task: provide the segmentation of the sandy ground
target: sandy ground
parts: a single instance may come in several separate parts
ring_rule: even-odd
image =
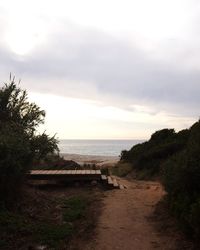
[[[164,192],[160,184],[156,182],[143,181],[129,180],[121,179],[121,183],[127,186],[129,189],[121,190],[113,190],[107,191],[103,203],[103,209],[96,230],[95,234],[91,242],[84,247],[84,250],[152,250],[156,249],[163,250],[172,250],[176,249],[177,239],[172,235],[165,236],[158,231],[153,223],[150,219],[152,216],[155,206],[163,196]]]
[[[105,166],[105,165],[109,167],[109,166],[113,166],[115,164],[119,161],[119,157],[117,156],[100,156],[88,155],[70,154],[62,154],[60,155],[64,157],[64,159],[68,160],[72,160],[77,162],[77,163],[81,164],[81,165],[85,163],[86,164],[96,164],[98,166]]]

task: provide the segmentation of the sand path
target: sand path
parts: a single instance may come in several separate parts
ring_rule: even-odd
[[[94,238],[84,249],[89,250],[141,250],[147,250],[160,249],[165,250],[174,249],[174,244],[173,240],[160,234],[149,218],[153,213],[156,203],[164,196],[164,192],[160,184],[156,182],[143,181],[127,180],[121,179],[121,183],[126,185],[129,189],[121,190],[113,190],[105,192],[105,197],[103,203],[102,213],[99,220]]]

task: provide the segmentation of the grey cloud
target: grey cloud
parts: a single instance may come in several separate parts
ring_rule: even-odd
[[[2,74],[7,70],[16,74],[16,76],[26,80],[23,84],[30,90],[48,92],[67,96],[70,94],[90,98],[92,93],[86,92],[93,86],[97,93],[99,98],[103,100],[116,99],[122,102],[117,104],[124,107],[135,102],[149,104],[155,106],[157,111],[162,109],[166,111],[176,111],[186,115],[197,115],[200,104],[200,72],[193,70],[185,70],[163,61],[157,61],[145,54],[145,52],[136,47],[128,45],[125,41],[117,39],[104,33],[99,32],[92,30],[86,30],[76,27],[69,32],[66,25],[66,30],[63,28],[57,32],[49,36],[47,44],[35,50],[30,56],[22,57],[14,56],[9,52],[4,50],[0,50],[1,65],[0,70]]]

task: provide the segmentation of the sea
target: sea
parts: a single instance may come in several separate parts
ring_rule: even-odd
[[[128,150],[132,148],[135,145],[144,141],[145,140],[73,140],[69,139],[71,140],[60,140],[59,145],[60,153],[71,154],[87,155],[106,156],[118,156],[120,155],[122,150]]]

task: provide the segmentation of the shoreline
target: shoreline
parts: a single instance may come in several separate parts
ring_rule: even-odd
[[[60,153],[61,156],[66,160],[72,160],[76,162],[81,165],[86,164],[94,164],[98,166],[102,167],[106,165],[107,166],[112,166],[116,164],[120,159],[120,157],[118,156],[108,156],[90,155],[72,154],[64,153]]]

